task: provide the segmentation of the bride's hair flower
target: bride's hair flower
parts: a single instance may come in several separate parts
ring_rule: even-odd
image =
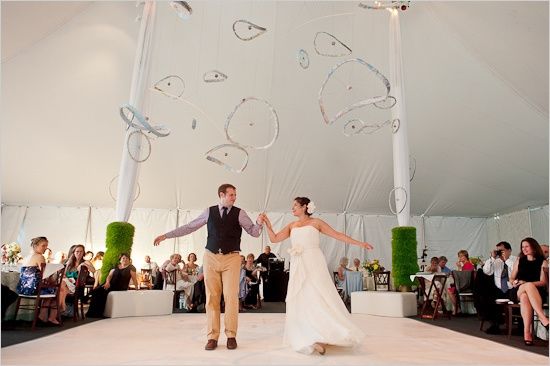
[[[311,215],[312,214],[315,212],[316,207],[313,201],[310,201],[307,205],[307,213]]]

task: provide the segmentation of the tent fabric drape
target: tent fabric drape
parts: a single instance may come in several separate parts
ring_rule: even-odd
[[[2,218],[1,223],[2,227],[1,236],[1,243],[4,244],[4,243],[19,242],[20,229],[24,220],[27,209],[27,206],[9,206],[5,205],[7,206],[2,206],[1,214]]]
[[[493,235],[488,238],[489,244],[489,248],[493,249],[496,244],[501,241],[506,241],[511,244],[514,255],[519,254],[520,242],[523,238],[532,236],[529,220],[529,213],[527,209],[518,211],[507,214],[498,215],[497,218],[488,218],[486,223],[493,228],[489,232]]]
[[[22,254],[27,255],[30,250],[28,243],[34,236],[45,235],[50,239],[49,246],[53,252],[62,251],[67,252],[71,245],[81,243],[95,252],[105,249],[106,226],[113,221],[116,214],[114,208],[84,207],[22,207],[5,205],[2,210],[2,243],[16,240],[22,245]],[[458,250],[465,249],[473,256],[486,256],[496,243],[497,238],[492,238],[494,218],[478,218],[425,216],[423,226],[421,216],[412,216],[410,225],[417,227],[418,257],[422,254],[425,239],[429,257],[445,255],[453,266]],[[128,221],[136,227],[132,255],[135,265],[139,268],[145,255],[150,255],[156,262],[162,262],[175,252],[181,253],[185,259],[190,252],[196,253],[201,264],[207,233],[206,226],[188,236],[166,241],[158,247],[152,246],[153,238],[190,221],[200,214],[200,210],[180,210],[178,223],[176,209],[158,209],[134,208]],[[326,257],[329,270],[335,270],[341,257],[368,259],[379,259],[386,268],[391,268],[391,229],[397,225],[396,216],[322,213],[314,214],[328,223],[336,230],[344,232],[356,239],[374,244],[374,250],[368,251],[352,245],[346,245],[321,234],[321,247]],[[265,245],[270,245],[274,254],[285,259],[285,265],[288,269],[290,240],[277,244],[270,244],[267,234],[263,233],[258,239],[243,233],[241,245],[242,255],[253,253],[256,257],[262,252]],[[501,231],[502,239],[512,243],[515,251],[521,239],[530,232],[525,210],[504,217],[508,225],[522,234],[516,239]],[[531,221],[537,232],[548,232],[548,206],[539,210],[534,210]],[[296,218],[290,213],[268,212],[276,232]],[[257,218],[259,212],[247,211],[253,221]],[[85,243],[86,232],[91,233],[92,243]],[[542,243],[544,238],[534,237]]]
[[[531,209],[530,212],[532,235],[535,238],[542,244],[544,243],[549,244],[549,229],[548,225],[549,221],[549,206],[545,206],[539,208]]]
[[[499,241],[506,241],[510,243],[515,254],[519,253],[520,249],[521,240],[526,237],[533,237],[541,244],[549,243],[549,205],[540,207],[534,208],[530,208],[510,213],[496,216],[496,217],[487,218],[488,237],[489,247],[491,250]]]
[[[85,240],[88,223],[89,210],[88,207],[65,207],[43,206],[33,206],[27,208],[25,218],[18,230],[18,236],[22,250],[22,255],[24,256],[30,253],[30,242],[32,238],[39,236],[43,236],[47,237],[49,242],[48,246],[54,253],[61,250],[67,253],[71,245],[76,244],[85,244]],[[2,220],[2,232],[4,232],[4,220]]]

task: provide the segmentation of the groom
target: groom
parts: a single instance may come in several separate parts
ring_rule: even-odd
[[[224,322],[228,349],[237,349],[236,332],[237,334],[239,299],[238,301],[240,268],[241,268],[240,247],[242,228],[250,235],[254,237],[259,237],[261,233],[263,220],[259,215],[256,224],[252,222],[247,213],[234,205],[236,198],[236,188],[230,184],[223,184],[218,189],[219,204],[210,207],[195,219],[189,223],[158,237],[154,241],[154,246],[158,245],[165,239],[178,237],[190,234],[206,224],[208,231],[207,244],[203,259],[203,267],[206,291],[206,308],[208,328],[208,341],[204,350],[212,350],[216,349],[220,332],[220,305],[222,292],[225,300],[225,313]]]

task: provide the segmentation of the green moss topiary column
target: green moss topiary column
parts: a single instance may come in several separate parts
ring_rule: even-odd
[[[416,273],[419,269],[417,259],[417,252],[416,227],[396,227],[392,229],[392,271],[395,287],[397,290],[401,286],[405,286],[409,287],[413,284],[409,276]]]
[[[126,222],[112,222],[107,226],[106,239],[106,249],[101,270],[101,275],[100,284],[104,283],[111,269],[115,268],[119,262],[120,253],[127,253],[131,256],[131,251],[135,229],[133,225]]]

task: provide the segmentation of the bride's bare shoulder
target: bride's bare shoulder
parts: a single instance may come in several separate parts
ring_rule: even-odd
[[[315,228],[320,229],[320,228],[323,224],[327,224],[324,221],[318,218],[310,218],[310,225],[314,226]]]

